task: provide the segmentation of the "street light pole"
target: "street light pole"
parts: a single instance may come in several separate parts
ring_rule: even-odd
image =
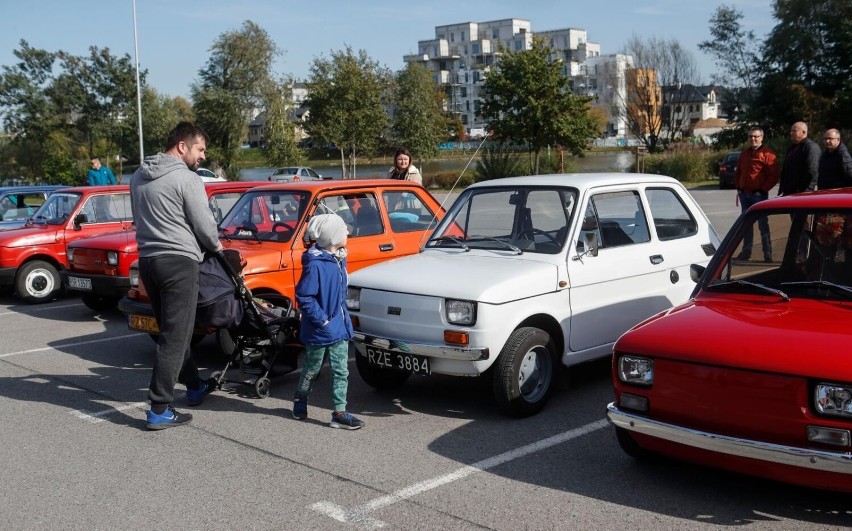
[[[140,84],[139,63],[138,40],[136,16],[136,0],[132,0],[133,10],[134,38],[136,73],[137,103],[138,123],[140,166],[144,160],[143,131],[143,128],[141,106],[141,91]]]

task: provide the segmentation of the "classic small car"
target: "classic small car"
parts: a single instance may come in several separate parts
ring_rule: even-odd
[[[129,226],[119,231],[81,239],[70,243],[67,248],[67,269],[60,271],[62,283],[66,290],[79,293],[84,304],[94,311],[105,311],[113,309],[130,288],[130,266],[138,257],[137,245],[135,235],[135,227]],[[209,207],[219,223],[244,192],[257,184],[253,182],[210,181],[205,183]]]
[[[608,406],[608,417],[615,426],[618,441],[626,453],[637,458],[655,454],[804,486],[852,493],[852,249],[852,189],[786,196],[758,203],[736,222],[708,267],[693,266],[693,275],[700,281],[688,302],[652,317],[627,332],[615,343],[612,365],[615,401]],[[743,248],[751,233],[755,249]]]
[[[365,268],[352,274],[347,301],[355,326],[356,367],[366,383],[377,388],[401,386],[412,374],[478,376],[490,370],[495,400],[504,412],[517,417],[535,414],[547,403],[558,369],[610,355],[613,342],[630,327],[657,312],[685,301],[696,285],[689,275],[690,263],[708,263],[720,241],[706,216],[685,188],[671,177],[612,173],[531,176],[484,181],[470,186],[460,195],[419,254]]]
[[[349,231],[347,263],[350,272],[369,265],[417,252],[444,212],[437,200],[422,186],[406,181],[366,180],[326,180],[262,185],[246,192],[232,208],[219,225],[221,242],[225,248],[238,250],[247,263],[242,272],[246,286],[257,296],[282,305],[295,305],[295,286],[301,275],[301,257],[311,244],[305,236],[307,222],[313,214],[334,213],[343,218]],[[131,266],[131,290],[119,303],[119,309],[127,315],[129,328],[156,334],[158,329],[143,285],[138,282],[138,272]],[[196,340],[207,332],[196,330]]]
[[[24,185],[18,186],[0,187],[0,229],[16,228],[24,225],[29,218],[33,216],[49,195],[54,192],[67,187],[62,185]]]

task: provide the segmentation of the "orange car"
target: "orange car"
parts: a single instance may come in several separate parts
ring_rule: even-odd
[[[304,238],[307,222],[313,214],[336,213],[343,218],[349,230],[347,261],[349,272],[386,260],[416,253],[444,212],[437,200],[420,185],[406,181],[381,179],[367,180],[308,181],[259,186],[245,193],[220,223],[220,238],[225,248],[239,250],[247,263],[243,273],[245,283],[255,295],[279,304],[295,301],[295,286],[301,274],[301,257],[311,244]],[[156,334],[158,329],[143,286],[138,281],[138,272],[131,265],[131,289],[119,304],[119,309],[127,315],[130,328]],[[198,329],[196,336],[207,333]]]

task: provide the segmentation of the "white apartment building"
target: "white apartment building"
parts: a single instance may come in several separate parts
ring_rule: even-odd
[[[483,22],[467,22],[435,27],[435,39],[418,41],[418,54],[403,56],[404,62],[418,62],[431,71],[436,82],[443,86],[448,96],[447,110],[458,114],[470,137],[477,138],[485,134],[487,124],[478,117],[482,99],[481,88],[488,70],[497,63],[502,49],[522,51],[531,49],[533,34],[529,20],[513,18]],[[600,44],[588,41],[585,29],[566,28],[539,32],[535,35],[545,38],[554,50],[552,59],[563,61],[564,71],[581,90],[574,90],[579,94],[595,96],[595,105],[606,105],[613,101],[624,101],[626,98],[614,98],[607,92],[624,87],[624,55],[600,56]],[[624,134],[624,125],[613,119],[608,127],[610,134]],[[604,83],[597,72],[620,75],[620,80]],[[591,82],[595,83],[595,89],[588,88]]]

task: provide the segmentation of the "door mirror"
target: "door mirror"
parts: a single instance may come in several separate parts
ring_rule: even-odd
[[[595,258],[598,254],[598,243],[597,238],[595,232],[584,232],[584,241],[585,253]]]
[[[73,225],[75,230],[81,230],[81,225],[85,223],[88,223],[89,220],[87,215],[82,213],[77,215],[74,219]]]

